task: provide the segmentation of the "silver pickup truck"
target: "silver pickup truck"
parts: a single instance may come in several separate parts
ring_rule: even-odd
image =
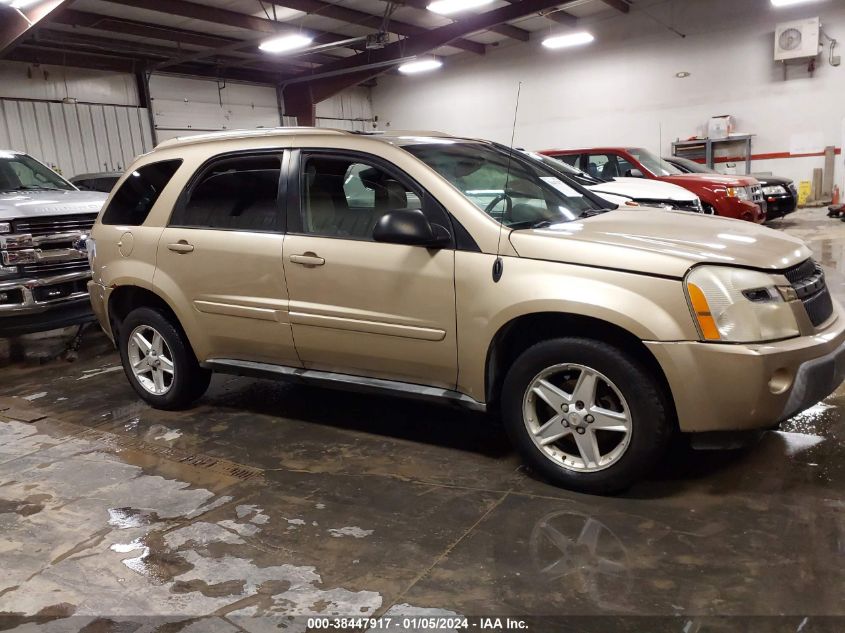
[[[14,151],[0,150],[0,337],[14,336],[68,326],[84,322],[92,318],[86,283],[91,277],[86,251],[80,247],[81,239],[88,234],[107,196],[102,193],[81,191],[50,169],[30,156]]]

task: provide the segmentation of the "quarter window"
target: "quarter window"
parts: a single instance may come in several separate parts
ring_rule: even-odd
[[[303,163],[302,202],[302,213],[305,233],[323,236],[365,240],[372,239],[373,230],[382,216],[391,211],[409,209],[421,209],[421,199],[412,189],[381,168],[351,158],[328,156],[307,156]]]
[[[281,157],[274,155],[232,157],[219,160],[206,169],[191,190],[183,204],[175,211],[170,226],[263,232],[280,232],[282,228],[282,215],[279,205],[279,189],[281,170]]]
[[[133,172],[127,177],[114,195],[103,215],[102,224],[109,225],[139,226],[143,224],[160,195],[182,163],[182,160],[169,160],[144,165]]]

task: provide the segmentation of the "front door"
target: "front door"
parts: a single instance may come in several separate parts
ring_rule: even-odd
[[[283,180],[281,176],[284,156],[282,151],[220,156],[201,168],[178,202],[168,226],[161,235],[154,284],[182,312],[177,314],[200,360],[216,358],[256,361],[299,366],[287,314],[288,298],[282,262],[285,217]]]
[[[352,153],[303,150],[291,163],[296,166],[290,187],[298,189],[300,203],[289,210],[289,225],[285,243],[284,266],[290,294],[290,318],[297,351],[304,365],[309,368],[450,388],[454,388],[457,380],[454,248],[439,249],[373,242],[372,235],[376,223],[387,211],[422,208],[426,214],[446,214],[435,203],[423,205],[424,193],[409,177],[374,157]],[[431,218],[448,227],[448,216]]]

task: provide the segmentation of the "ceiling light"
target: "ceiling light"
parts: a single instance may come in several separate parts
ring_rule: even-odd
[[[543,40],[542,45],[548,48],[553,49],[582,45],[592,42],[595,39],[593,35],[587,32],[577,32],[570,34],[551,36]]]
[[[431,58],[433,59],[421,59],[408,62],[399,66],[398,71],[404,74],[414,74],[434,70],[439,68],[443,65],[440,60]]]
[[[436,0],[427,5],[427,9],[438,14],[447,15],[491,4],[494,0]]]
[[[291,51],[307,47],[312,43],[313,38],[302,34],[289,34],[270,39],[263,42],[259,45],[259,49],[265,52],[277,54]]]
[[[0,4],[7,5],[13,8],[18,9],[22,9],[34,4],[35,4],[40,0],[0,0]]]
[[[675,74],[676,78],[683,79],[687,78],[691,76],[691,73],[687,71],[681,71]]]
[[[772,5],[775,7],[784,7],[812,2],[816,1],[818,0],[771,0]]]

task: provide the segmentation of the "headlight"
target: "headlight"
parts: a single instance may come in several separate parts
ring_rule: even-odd
[[[773,276],[765,273],[743,269],[717,266],[702,266],[694,269],[687,276],[685,285],[690,306],[697,323],[702,340],[732,343],[746,343],[778,340],[798,336],[800,332],[792,310],[787,302],[795,299],[795,293],[791,286],[779,286]]]
[[[734,197],[746,201],[751,201],[751,193],[748,187],[726,187],[726,195],[729,197]]]
[[[0,233],[10,233],[11,231],[11,224],[7,222],[0,222]]]
[[[782,195],[786,193],[785,188],[779,185],[769,186],[763,187],[763,191],[765,195]]]
[[[704,210],[703,205],[700,199],[696,197],[696,198],[693,203],[693,208],[699,212],[703,214]]]

